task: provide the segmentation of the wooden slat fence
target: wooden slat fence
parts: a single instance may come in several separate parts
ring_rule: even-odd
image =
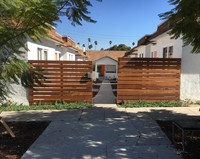
[[[180,99],[180,77],[181,63],[181,59],[175,58],[170,59],[156,58],[119,58],[118,78],[117,93],[117,103],[120,103],[124,101],[130,102],[131,101],[137,101],[141,100],[152,101],[172,101]]]
[[[92,79],[88,78],[88,74],[92,74],[92,62],[88,61],[34,61],[32,60],[28,62],[34,67],[40,67],[44,69],[42,73],[46,79],[43,83],[46,87],[36,86],[32,89],[29,92],[29,100],[30,104],[39,103],[55,103],[56,101],[75,102],[88,102],[92,103]]]

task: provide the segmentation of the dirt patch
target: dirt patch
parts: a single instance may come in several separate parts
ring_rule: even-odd
[[[21,157],[33,143],[40,135],[46,128],[49,124],[51,122],[7,122],[7,123],[10,127],[14,133],[16,137],[14,138],[13,138],[6,132],[4,127],[0,123],[0,158],[5,159],[20,159]]]
[[[175,138],[176,144],[175,146],[178,152],[180,152],[183,158],[184,159],[199,159],[200,153],[200,134],[199,132],[193,133],[193,137],[191,133],[187,134],[185,149],[185,152],[182,151],[181,138],[181,133],[180,131],[176,129],[175,132]],[[157,122],[163,131],[168,137],[172,142],[172,121],[157,121]]]

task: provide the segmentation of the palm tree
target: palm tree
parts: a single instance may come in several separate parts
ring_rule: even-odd
[[[93,47],[93,46],[91,43],[88,47],[90,51]]]
[[[90,41],[91,43],[91,38],[88,38],[88,48],[89,50]]]
[[[96,47],[98,43],[97,41],[94,41],[95,47],[95,51],[96,49]]]
[[[109,42],[111,48],[112,43],[111,39]]]

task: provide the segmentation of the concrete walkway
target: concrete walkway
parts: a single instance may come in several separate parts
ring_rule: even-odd
[[[155,121],[157,119],[174,119],[179,118],[183,119],[188,118],[199,118],[199,107],[164,108],[133,108],[135,109],[127,108],[118,108],[113,105],[102,105],[100,104],[90,109],[62,111],[45,111],[41,112],[37,111],[21,112],[4,112],[0,115],[7,120],[27,121],[42,120],[51,120],[51,123],[39,138],[35,142],[23,156],[22,159],[98,159],[172,159],[182,159],[176,152],[173,146],[162,131]]]
[[[109,80],[103,80],[102,84],[101,85],[100,89],[98,93],[93,99],[93,103],[96,104],[115,104],[116,102],[116,98],[113,93],[112,90],[112,88]]]

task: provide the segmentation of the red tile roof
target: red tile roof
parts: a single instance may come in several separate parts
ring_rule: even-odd
[[[88,61],[95,61],[102,58],[107,56],[117,61],[118,61],[118,58],[121,57],[125,56],[125,53],[128,51],[102,51],[92,50],[88,50],[87,49],[86,54],[88,58]]]
[[[76,44],[73,40],[68,37],[63,37],[57,33],[55,29],[50,29],[52,30],[48,30],[48,34],[50,37],[50,38],[59,42],[65,47],[70,47],[76,50],[77,50],[77,55],[80,56],[86,56],[82,53],[84,52],[78,48],[77,48]]]
[[[48,30],[48,34],[50,37],[51,38],[54,40],[55,40],[63,44],[64,44],[64,42],[61,35],[58,34],[55,29],[50,29],[52,30]]]

